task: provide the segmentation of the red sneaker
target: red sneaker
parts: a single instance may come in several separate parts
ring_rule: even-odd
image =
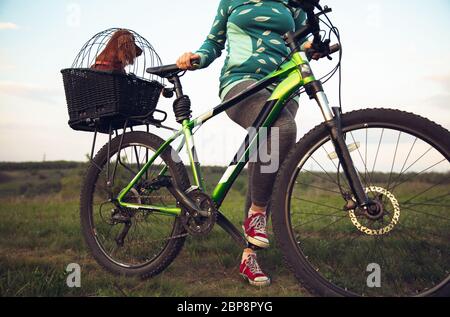
[[[243,230],[244,229],[245,236],[248,242],[258,247],[263,248],[268,248],[270,245],[267,232],[267,224],[266,215],[262,213],[255,213],[244,222]]]
[[[250,285],[257,286],[261,287],[270,285],[271,281],[269,277],[263,273],[257,262],[257,257],[255,253],[250,253],[247,257],[240,265],[240,273],[242,277],[250,283]]]

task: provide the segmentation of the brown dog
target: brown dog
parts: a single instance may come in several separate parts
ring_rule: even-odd
[[[103,51],[97,58],[95,64],[90,68],[103,71],[116,71],[125,74],[125,67],[134,64],[135,59],[141,55],[143,51],[135,42],[135,38],[133,34],[126,30],[119,30],[114,33]]]

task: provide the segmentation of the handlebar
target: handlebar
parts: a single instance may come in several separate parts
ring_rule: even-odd
[[[332,9],[326,6],[323,8],[319,5],[320,0],[289,0],[290,5],[301,9],[307,14],[307,24],[303,27],[295,32],[290,31],[283,36],[287,46],[289,46],[292,52],[299,51],[299,42],[311,35],[314,37],[313,41],[312,50],[307,50],[311,53],[309,57],[316,53],[320,53],[324,57],[334,53],[340,50],[340,46],[334,45],[330,47],[330,40],[321,41],[320,16],[324,15],[332,11]],[[316,8],[320,11],[317,13],[314,12]]]
[[[330,54],[333,54],[340,51],[341,49],[341,45],[339,44],[335,44],[331,46],[330,47]]]
[[[317,53],[321,54],[321,58],[327,57],[331,59],[329,56],[340,51],[342,49],[341,48],[340,44],[335,44],[330,46],[328,47],[330,48],[320,51],[321,50],[316,50],[313,48],[307,50],[306,53],[307,56],[309,60],[313,59],[313,56]]]
[[[331,12],[332,10],[327,7],[323,8],[319,5],[320,0],[289,0],[289,3],[294,7],[301,8],[307,15],[307,24],[299,30],[295,32],[289,32],[284,35],[283,38],[288,46],[290,47],[292,52],[298,51],[299,47],[298,42],[312,34],[314,37],[312,48],[307,50],[307,55],[310,60],[315,53],[321,53],[321,58],[326,57],[330,58],[329,56],[334,53],[338,52],[341,48],[339,44],[337,44],[330,46],[329,40],[322,41],[320,34],[320,28],[319,17],[324,14]],[[153,74],[166,78],[170,76],[175,75],[184,71],[178,68],[176,64],[151,68],[147,69],[147,72]],[[194,70],[195,69],[199,68],[199,61],[192,60],[191,62]],[[314,13],[315,8],[317,8],[321,11],[318,13]]]
[[[146,69],[146,72],[152,74],[165,78],[168,78],[183,72],[186,71],[179,68],[178,68],[177,64],[173,64],[169,65],[162,66],[156,67],[154,67]],[[191,63],[194,69],[196,69],[200,67],[199,61],[197,60],[191,60]]]

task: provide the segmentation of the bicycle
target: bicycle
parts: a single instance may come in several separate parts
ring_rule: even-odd
[[[168,267],[181,251],[187,237],[208,235],[217,222],[240,246],[247,245],[241,233],[220,210],[229,191],[255,151],[261,133],[249,134],[211,195],[207,195],[193,139],[194,130],[253,94],[277,82],[277,86],[254,125],[255,129],[270,128],[289,98],[303,90],[317,102],[325,121],[306,134],[293,148],[279,170],[270,205],[275,237],[287,263],[300,283],[312,293],[325,296],[442,296],[450,294],[450,235],[448,215],[450,139],[450,132],[434,122],[414,114],[391,109],[365,109],[343,114],[341,107],[330,107],[321,81],[314,76],[306,53],[299,51],[299,41],[310,35],[314,36],[313,47],[308,53],[321,52],[324,57],[340,51],[340,44],[330,46],[330,40],[323,41],[320,35],[320,19],[332,10],[321,7],[318,0],[291,2],[307,12],[308,22],[300,31],[286,33],[285,40],[292,52],[279,68],[240,94],[191,121],[191,104],[188,96],[184,94],[180,78],[185,73],[174,65],[151,68],[148,72],[167,79],[174,87],[164,89],[164,97],[178,97],[174,103],[174,113],[182,128],[166,141],[150,132],[132,131],[118,135],[99,151],[88,169],[81,194],[81,225],[86,242],[96,260],[111,273],[128,276],[154,277]],[[373,268],[381,269],[382,285],[371,285],[368,276]],[[188,154],[193,181],[191,185],[187,169],[178,155],[185,146]],[[182,141],[176,151],[171,145],[180,137]],[[395,162],[401,156],[407,159]]]

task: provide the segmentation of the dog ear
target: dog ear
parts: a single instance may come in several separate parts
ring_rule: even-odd
[[[134,64],[134,60],[137,56],[136,47],[133,34],[127,33],[118,37],[117,41],[118,45],[118,56],[121,61],[123,66],[132,65]]]

